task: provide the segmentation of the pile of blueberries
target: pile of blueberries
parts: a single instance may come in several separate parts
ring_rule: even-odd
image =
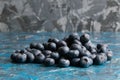
[[[96,44],[96,45],[91,42],[89,34],[85,33],[80,36],[76,33],[73,33],[68,36],[61,40],[60,40],[56,38],[50,38],[49,37],[48,42],[41,44],[43,43],[36,43],[34,42],[29,45],[30,46],[26,48],[21,50],[17,50],[13,53],[12,53],[10,57],[12,61],[12,62],[17,63],[35,63],[44,64],[46,66],[52,66],[57,65],[55,66],[63,67],[74,66],[81,67],[85,68],[90,66],[93,65],[100,65],[105,63],[106,62],[111,60],[113,55],[112,51],[110,50],[106,44]]]

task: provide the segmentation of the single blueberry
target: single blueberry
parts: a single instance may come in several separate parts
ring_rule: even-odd
[[[60,47],[58,50],[58,53],[62,56],[68,55],[67,54],[69,51],[69,47],[66,46],[62,46],[64,47]]]
[[[108,56],[104,55],[104,53],[100,54],[97,54],[95,58],[93,60],[95,65],[99,65],[103,64],[107,61],[107,57]]]
[[[36,49],[32,49],[28,52],[30,52],[35,56],[41,53],[43,53],[39,50]]]
[[[52,42],[48,43],[48,49],[52,51],[55,51],[57,48],[56,44]]]
[[[38,63],[43,63],[45,59],[45,56],[41,53],[39,54],[35,57],[35,62]]]
[[[70,48],[72,50],[77,50],[81,51],[82,50],[82,46],[78,44],[72,44]]]
[[[59,66],[62,67],[68,67],[70,65],[70,61],[67,59],[63,59],[63,58],[59,60]]]
[[[31,49],[36,48],[37,43],[33,42],[31,44],[30,42],[30,47]]]
[[[78,34],[79,33],[73,33],[69,35],[69,39],[74,40],[76,39],[77,40],[81,39],[80,38]]]
[[[46,58],[44,62],[44,65],[47,66],[53,66],[55,64],[55,60],[51,58]]]
[[[25,52],[26,56],[27,54],[27,58],[26,62],[33,62],[35,58],[35,57],[32,53],[28,52]]]
[[[44,49],[44,48],[43,44],[39,43],[36,45],[36,49],[43,51]]]
[[[71,61],[71,65],[74,66],[79,66],[80,58],[73,58]]]
[[[20,53],[12,53],[10,57],[12,61],[12,62],[16,62],[17,61],[16,56]]]
[[[77,50],[70,50],[67,55],[69,58],[75,58],[79,57],[79,51]]]
[[[89,34],[86,34],[86,33],[82,35],[81,34],[80,39],[81,43],[83,44],[87,43],[90,39],[90,38]]]
[[[86,56],[82,56],[84,57],[81,57],[79,65],[80,65],[80,67],[86,68],[92,65],[93,64],[93,60],[90,58]]]
[[[50,38],[49,37],[48,42],[58,43],[59,41],[59,39],[55,38]]]
[[[17,63],[22,63],[26,62],[27,58],[27,55],[23,53],[19,53],[18,55],[17,53],[16,60]]]
[[[58,42],[57,45],[58,48],[63,46],[67,46],[67,43],[64,41],[62,40]]]
[[[52,52],[51,54],[51,58],[56,59],[54,60],[58,60],[60,57],[60,56],[58,52]]]
[[[52,53],[50,50],[45,50],[42,52],[45,56],[46,57],[50,57]]]

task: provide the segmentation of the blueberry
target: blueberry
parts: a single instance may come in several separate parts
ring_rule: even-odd
[[[68,67],[70,65],[70,61],[67,59],[63,59],[63,58],[59,60],[59,66],[62,67]]]
[[[108,46],[105,44],[97,44],[97,52],[100,53],[106,53],[108,50]]]
[[[93,54],[97,54],[97,50],[94,48],[90,48],[89,51]]]
[[[92,47],[93,48],[96,48],[96,46],[90,41],[87,42],[83,45],[87,48],[86,49],[90,51]]]
[[[111,50],[108,50],[106,53],[107,59],[108,61],[112,59],[113,53]]]
[[[81,34],[80,39],[81,43],[83,44],[87,43],[90,39],[90,38],[89,34],[86,34],[86,33],[82,35]]]
[[[70,50],[68,53],[68,57],[71,58],[75,58],[79,57],[79,51],[77,50]]]
[[[74,66],[79,66],[80,58],[73,58],[71,61],[71,65]]]
[[[27,47],[25,48],[26,52],[30,52],[31,50],[31,48],[29,47]]]
[[[21,50],[15,50],[14,52],[16,53],[20,53]]]
[[[73,40],[74,41],[71,43],[76,44],[82,45],[80,41],[78,40]]]
[[[81,39],[80,38],[78,34],[77,33],[73,33],[69,35],[69,39],[74,40],[76,39],[77,40]]]
[[[33,62],[35,58],[35,57],[32,53],[28,52],[25,52],[26,56],[27,54],[27,58],[26,62]]]
[[[56,44],[52,42],[51,41],[48,45],[48,49],[52,51],[55,51],[57,48]]]
[[[27,58],[27,55],[23,53],[18,53],[20,54],[17,54],[16,58],[16,62],[21,63],[22,63],[26,62]]]
[[[46,57],[50,57],[52,53],[50,50],[45,50],[42,52],[45,56]]]
[[[100,50],[100,52],[105,53],[109,50],[108,49],[106,45],[102,46],[102,48]]]
[[[22,51],[21,49],[19,53],[24,53],[28,51],[26,49],[22,49]]]
[[[90,58],[93,59],[97,58],[96,57],[96,54],[91,54]]]
[[[102,48],[102,44],[97,44],[96,48],[97,46],[97,49],[101,49]]]
[[[12,62],[16,62],[17,61],[16,56],[19,54],[17,53],[12,53],[10,57],[12,61]]]
[[[37,55],[36,54],[35,61],[37,63],[43,63],[45,59],[45,56],[41,53]]]
[[[61,56],[65,56],[69,51],[69,47],[65,46],[62,46],[64,47],[60,47],[58,50],[58,52]]]
[[[79,63],[80,67],[86,68],[92,65],[93,64],[93,60],[90,58],[86,56],[85,56],[81,57],[81,58]]]
[[[91,53],[87,50],[84,50],[81,54],[80,52],[80,56],[84,56],[91,57]]]
[[[37,43],[32,42],[31,44],[30,42],[30,47],[31,49],[36,48]]]
[[[72,44],[70,48],[72,50],[77,50],[81,51],[82,47],[81,45],[77,44]]]
[[[105,63],[107,59],[107,56],[103,53],[101,54],[97,54],[95,58],[93,60],[95,65],[100,65]]]
[[[57,43],[57,47],[67,46],[67,43],[64,41],[62,40]]]
[[[36,45],[36,49],[43,51],[44,49],[44,48],[43,44],[39,43]]]
[[[46,58],[44,62],[44,65],[47,66],[53,66],[55,64],[55,60],[51,58]]]
[[[56,59],[54,60],[58,60],[60,57],[60,56],[58,52],[52,52],[51,54],[51,58]]]
[[[36,49],[32,49],[28,52],[30,52],[35,56],[41,53],[43,53],[39,50]]]
[[[48,50],[48,43],[43,43],[44,49],[47,50]]]
[[[58,43],[59,41],[59,39],[55,38],[50,38],[49,37],[48,42]]]

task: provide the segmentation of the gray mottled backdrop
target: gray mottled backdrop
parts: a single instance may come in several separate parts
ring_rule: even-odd
[[[22,31],[27,32],[33,31],[31,32],[42,31],[59,31],[66,32],[73,31],[71,32],[80,31],[93,31],[97,32],[104,31],[110,31],[115,32],[120,31],[120,0],[0,0],[0,32],[11,32],[15,31],[20,32]]]

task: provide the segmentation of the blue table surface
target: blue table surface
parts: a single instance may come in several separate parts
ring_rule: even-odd
[[[104,43],[108,44],[110,49],[112,50],[114,55],[112,60],[103,65],[97,66],[92,66],[88,68],[71,67],[63,68],[56,67],[54,66],[50,67],[46,67],[40,64],[35,64],[31,63],[27,64],[15,64],[11,63],[10,56],[13,51],[14,53],[14,50],[23,49],[28,46],[32,42],[41,42],[41,43],[45,42],[51,37],[56,37],[60,39],[61,39],[65,36],[71,34],[69,33],[65,33],[55,32],[49,33],[51,32],[42,32],[40,33],[0,33],[0,80],[120,80],[120,33],[105,32],[103,33],[90,33],[91,37],[91,41],[96,44],[99,43]],[[80,33],[79,33],[80,35],[82,34]]]

